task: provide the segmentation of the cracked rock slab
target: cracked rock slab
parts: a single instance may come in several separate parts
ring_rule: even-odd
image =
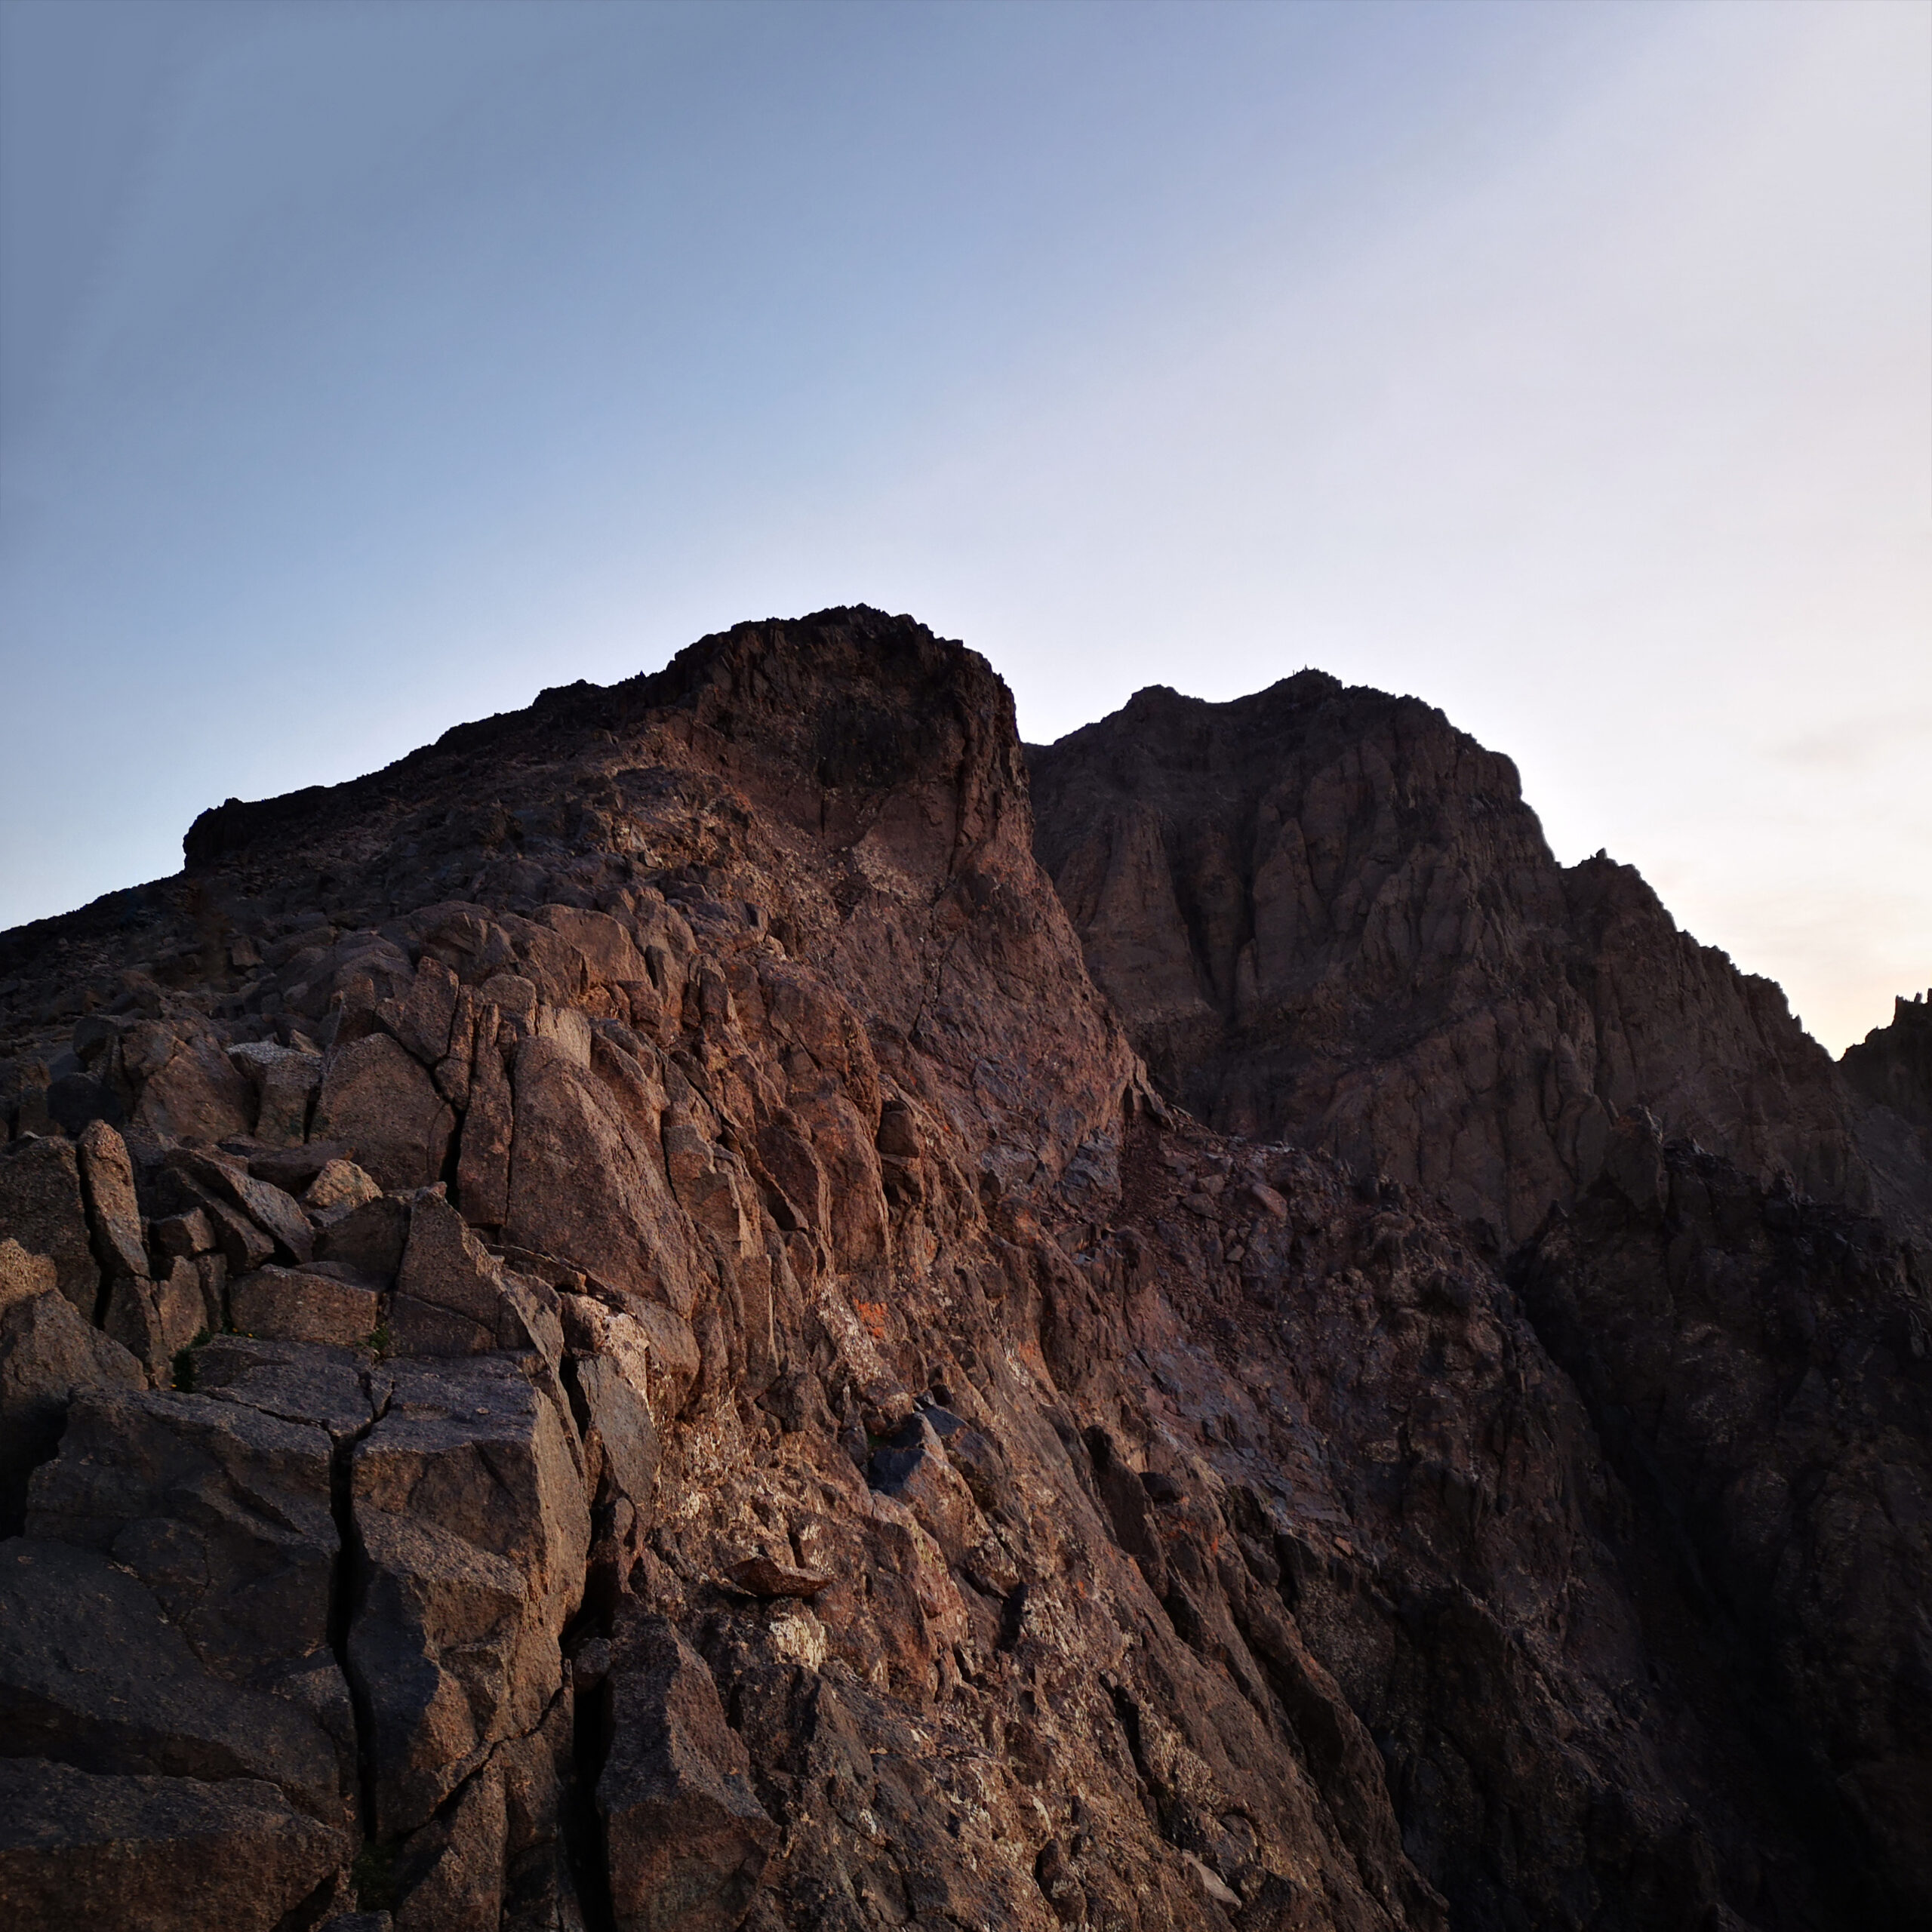
[[[192,1778],[95,1774],[45,1759],[0,1758],[0,1921],[17,1927],[140,1927],[140,1932],[268,1932],[318,1889],[346,1858],[345,1836],[291,1808],[272,1786],[253,1779],[208,1783]]]
[[[389,1408],[354,1453],[349,1486],[365,1579],[348,1638],[349,1670],[368,1709],[378,1828],[386,1835],[422,1826],[492,1744],[533,1729],[562,1679],[558,1638],[581,1589],[591,1534],[575,1439],[552,1401],[530,1385],[514,1358],[485,1355],[455,1361],[398,1362]]]

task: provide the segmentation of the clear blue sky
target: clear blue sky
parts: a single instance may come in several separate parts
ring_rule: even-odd
[[[181,830],[205,804],[349,777],[553,682],[623,676],[733,621],[857,600],[907,611],[981,649],[1014,685],[1028,736],[1052,738],[1155,682],[1224,698],[1309,665],[1426,697],[1517,761],[1561,857],[1604,847],[1644,869],[1690,929],[1774,977],[1835,1049],[1932,976],[1932,9],[1910,0],[1057,5],[180,4],[8,3],[0,29],[0,925],[177,869]]]

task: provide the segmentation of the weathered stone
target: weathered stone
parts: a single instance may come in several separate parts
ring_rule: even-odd
[[[346,1267],[363,1278],[386,1283],[394,1281],[401,1267],[411,1219],[409,1201],[392,1195],[379,1196],[324,1226],[317,1236],[316,1260]]]
[[[20,1140],[0,1151],[0,1238],[11,1238],[29,1251],[50,1257],[55,1264],[60,1292],[89,1320],[94,1318],[101,1278],[89,1237],[77,1155],[72,1146],[62,1139]]]
[[[322,1168],[302,1197],[303,1206],[315,1217],[335,1219],[381,1196],[383,1190],[374,1178],[358,1166],[345,1160],[334,1160]]]
[[[230,1322],[241,1334],[266,1339],[345,1347],[362,1346],[380,1324],[380,1300],[375,1289],[321,1272],[325,1263],[314,1269],[295,1270],[269,1266],[237,1278],[228,1285]]]
[[[460,987],[457,975],[438,959],[427,955],[420,961],[405,996],[381,1001],[376,1009],[378,1022],[426,1068],[435,1069],[448,1054]]]
[[[435,1818],[406,1841],[398,1857],[398,1881],[406,1890],[393,1915],[396,1932],[495,1932],[503,1921],[507,1823],[502,1773],[495,1762],[485,1762]]]
[[[208,1327],[211,1333],[218,1333],[229,1325],[226,1306],[228,1265],[225,1257],[219,1254],[202,1254],[192,1257],[199,1281]]]
[[[351,1484],[355,1521],[364,1552],[365,1583],[349,1635],[349,1669],[368,1710],[377,1828],[386,1835],[418,1829],[473,1768],[482,1749],[534,1727],[562,1680],[558,1638],[581,1589],[589,1539],[587,1506],[568,1426],[507,1358],[487,1355],[444,1364],[397,1362],[390,1406],[353,1456]]]
[[[648,968],[629,934],[619,921],[608,914],[585,909],[553,904],[539,907],[534,918],[570,943],[582,958],[587,980],[592,984],[616,986],[647,979]]]
[[[49,1257],[29,1252],[11,1237],[0,1239],[0,1317],[16,1303],[57,1290],[59,1278],[58,1269]]]
[[[97,1257],[109,1274],[145,1275],[149,1270],[131,1158],[122,1136],[104,1121],[96,1120],[86,1127],[78,1139],[77,1149],[85,1197],[89,1214]]]
[[[428,1185],[440,1177],[454,1124],[453,1112],[437,1094],[427,1072],[394,1039],[378,1032],[352,1041],[330,1054],[317,1105],[315,1132],[347,1142],[356,1149],[356,1160],[387,1189],[399,1192]]]
[[[429,1355],[484,1353],[496,1349],[502,1280],[500,1268],[465,1224],[463,1219],[438,1193],[426,1192],[416,1198],[391,1318],[398,1349],[403,1354]]]
[[[230,1063],[223,1045],[205,1023],[178,1017],[171,1022],[143,1022],[123,1036],[123,1063],[140,1089],[133,1120],[141,1131],[165,1140],[208,1144],[250,1131],[256,1109],[251,1082]]]
[[[321,1056],[268,1041],[246,1043],[229,1049],[229,1058],[254,1084],[257,1095],[256,1140],[271,1146],[295,1146],[304,1141],[310,1112],[321,1081]]]
[[[834,1580],[830,1573],[801,1567],[762,1555],[740,1561],[729,1566],[724,1574],[738,1588],[759,1598],[809,1598],[817,1594]]]
[[[173,1357],[207,1327],[207,1309],[198,1271],[192,1260],[177,1258],[168,1276],[159,1281],[122,1275],[111,1284],[103,1327],[107,1334],[136,1357],[153,1376],[165,1377]]]
[[[321,1887],[349,1855],[346,1835],[292,1808],[272,1785],[257,1780],[99,1774],[42,1758],[0,1758],[0,1918],[16,1927],[138,1928],[143,1932],[271,1932]]]
[[[140,1387],[145,1380],[140,1364],[128,1350],[86,1321],[54,1290],[54,1265],[41,1257],[26,1257],[14,1243],[0,1241],[0,1537],[14,1533],[22,1519],[29,1472],[53,1453],[64,1426],[70,1396],[77,1389],[106,1386]]]
[[[213,1399],[238,1402],[290,1422],[312,1424],[324,1429],[338,1447],[349,1445],[367,1431],[388,1399],[391,1378],[362,1352],[231,1335],[218,1335],[195,1352],[195,1392]]]
[[[512,1132],[512,1100],[502,1054],[497,1044],[497,1009],[485,1003],[478,1011],[468,1108],[463,1122],[458,1155],[457,1196],[460,1211],[472,1225],[499,1228],[507,1217]]]
[[[967,1483],[947,1458],[943,1444],[928,1418],[915,1414],[888,1443],[873,1452],[870,1478],[875,1487],[905,1503],[952,1562],[957,1562],[977,1543],[986,1529]]]
[[[290,1703],[210,1675],[143,1586],[105,1557],[59,1543],[18,1538],[0,1546],[0,1757],[49,1756],[96,1771],[210,1779],[260,1778],[275,1785],[302,1810],[329,1823],[340,1819],[343,1808],[337,1748],[324,1730]]]
[[[206,1210],[195,1208],[184,1213],[162,1217],[153,1224],[153,1238],[158,1254],[170,1258],[190,1257],[213,1252],[217,1243],[214,1226]]]
[[[620,1932],[730,1932],[743,1921],[777,1841],[778,1830],[752,1792],[746,1745],[728,1724],[710,1671],[667,1621],[639,1616],[620,1632],[613,1661],[612,1746],[595,1793],[607,1840],[613,1910]]]
[[[246,1162],[250,1174],[299,1199],[332,1161],[353,1160],[353,1150],[343,1142],[314,1138],[300,1145],[279,1148],[251,1142],[248,1147]]]
[[[677,1304],[688,1315],[691,1284],[700,1265],[662,1168],[660,1153],[645,1137],[633,1109],[644,1103],[641,1094],[627,1095],[586,1073],[546,1040],[531,1038],[519,1044],[515,1064],[515,1119],[506,1237],[518,1244],[567,1260],[614,1288]]]
[[[217,1153],[183,1149],[170,1151],[166,1164],[185,1176],[214,1198],[235,1209],[269,1235],[287,1258],[298,1262],[309,1260],[314,1251],[314,1230],[297,1202],[281,1188],[254,1176],[244,1162]]]
[[[328,1647],[331,1578],[340,1543],[331,1506],[329,1439],[321,1429],[205,1395],[94,1389],[76,1393],[58,1458],[37,1470],[29,1490],[27,1534],[60,1540],[99,1552],[140,1577],[205,1667],[225,1679],[265,1687],[315,1661],[333,1667]]]
[[[449,1030],[448,1050],[432,1069],[432,1079],[437,1090],[461,1117],[469,1106],[477,1033],[478,1004],[474,992],[467,986],[458,987]],[[490,1016],[491,1040],[494,1041],[495,1017]]]
[[[274,1240],[247,1216],[204,1189],[201,1208],[213,1226],[217,1246],[230,1272],[238,1275],[269,1263],[277,1251]]]
[[[649,1515],[662,1449],[651,1400],[651,1386],[655,1378],[661,1392],[669,1380],[662,1367],[654,1368],[647,1330],[632,1318],[606,1309],[584,1297],[565,1297],[566,1334],[575,1353],[571,1374],[614,1487],[645,1517]]]

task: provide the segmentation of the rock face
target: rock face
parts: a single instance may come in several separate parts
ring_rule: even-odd
[[[1132,815],[1136,751],[1107,750],[1108,793],[1043,763],[1043,872],[1008,695],[981,660],[906,620],[854,609],[707,638],[654,677],[550,693],[352,785],[204,814],[182,875],[0,939],[0,1904],[9,1923],[497,1932],[953,1928],[1906,1928],[1932,1911],[1930,1304],[1924,1249],[1857,1205],[1912,1183],[1910,1093],[1890,1081],[1875,1155],[1843,1138],[1860,1102],[1761,992],[1679,939],[1629,875],[1551,868],[1504,768],[1413,706],[1379,755],[1335,749],[1383,700],[1294,736],[1303,816],[1266,849],[1307,848],[1305,889],[1248,892],[1191,765]],[[1284,1012],[1280,1090],[1239,1058]],[[1344,700],[1298,679],[1286,715]]]
[[[1764,1180],[1786,1172],[1804,1192],[1924,1223],[1932,1178],[1924,1147],[1863,1146],[1859,1097],[1789,1014],[1780,990],[1680,932],[1640,876],[1602,856],[1567,869],[1554,863],[1509,760],[1484,749],[1429,706],[1304,672],[1249,698],[1214,705],[1152,688],[1111,717],[1030,754],[1040,857],[1066,903],[1095,977],[1116,1003],[1163,1090],[1223,1131],[1297,1140],[1438,1195],[1456,1213],[1491,1219],[1515,1243],[1595,1177],[1611,1120],[1638,1106]]]

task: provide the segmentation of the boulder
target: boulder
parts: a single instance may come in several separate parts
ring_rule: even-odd
[[[255,1139],[272,1146],[295,1146],[303,1142],[312,1106],[320,1084],[323,1063],[320,1055],[267,1041],[241,1044],[229,1049],[229,1058],[253,1083],[257,1097]]]
[[[507,1828],[503,1775],[495,1762],[485,1762],[437,1816],[406,1841],[398,1857],[398,1882],[408,1888],[394,1912],[395,1932],[495,1932],[502,1921]]]
[[[265,1684],[286,1673],[291,1664],[318,1658],[328,1663],[329,1595],[340,1541],[331,1507],[329,1439],[321,1429],[198,1393],[85,1389],[75,1395],[58,1457],[36,1472],[29,1490],[26,1532],[97,1551],[140,1577],[205,1667],[229,1681]]]
[[[71,1395],[77,1388],[141,1386],[144,1380],[140,1364],[129,1352],[85,1321],[54,1289],[54,1269],[44,1257],[25,1256],[15,1244],[0,1241],[0,1536],[14,1533],[22,1518],[29,1472],[54,1452],[63,1426]],[[17,1292],[24,1279],[30,1291]]]
[[[158,1220],[152,1226],[154,1243],[159,1255],[168,1257],[192,1257],[213,1252],[217,1244],[214,1224],[206,1209],[195,1208]]]
[[[321,1888],[349,1856],[346,1835],[293,1809],[270,1783],[240,1778],[210,1783],[195,1778],[100,1774],[42,1758],[0,1758],[0,1920],[13,1927],[137,1928],[141,1932],[270,1932]]]
[[[475,1047],[478,1001],[469,987],[458,987],[450,1028],[448,1050],[432,1069],[432,1081],[438,1092],[461,1116],[469,1104],[471,1080]],[[492,1015],[491,1038],[494,1041],[494,1020]]]
[[[63,1138],[23,1139],[0,1151],[0,1238],[11,1238],[30,1252],[48,1256],[55,1264],[59,1290],[90,1321],[94,1317],[101,1277],[91,1241],[76,1149]]]
[[[123,1066],[140,1090],[134,1124],[145,1133],[162,1140],[211,1143],[250,1131],[255,1112],[255,1097],[251,1082],[230,1062],[221,1044],[204,1021],[190,1017],[169,1021],[145,1021],[129,1029],[122,1042]]]
[[[0,1317],[15,1304],[58,1290],[58,1268],[49,1257],[28,1251],[11,1237],[0,1239]]]
[[[411,1218],[410,1201],[395,1195],[382,1194],[323,1226],[316,1243],[316,1260],[346,1268],[364,1278],[389,1283],[397,1278],[407,1242]]]
[[[106,1334],[137,1358],[155,1377],[166,1377],[174,1357],[210,1326],[201,1274],[194,1261],[184,1258],[175,1260],[168,1275],[159,1281],[123,1275],[112,1281],[103,1324]]]
[[[227,1151],[245,1153],[245,1162],[251,1174],[299,1198],[332,1161],[354,1160],[354,1149],[344,1142],[314,1138],[297,1146],[282,1146],[264,1145],[257,1139],[243,1143],[231,1143]],[[312,1054],[319,1068],[320,1055]]]
[[[749,1595],[766,1598],[808,1598],[825,1589],[834,1580],[830,1572],[805,1568],[761,1555],[738,1561],[728,1567],[725,1574],[732,1583]]]
[[[425,1192],[415,1201],[397,1282],[391,1323],[398,1352],[408,1355],[450,1355],[488,1352],[497,1348],[499,1308],[503,1285],[498,1266],[466,1226],[463,1217],[439,1193]]]
[[[254,1175],[244,1161],[223,1155],[179,1148],[169,1151],[165,1164],[218,1201],[229,1205],[269,1235],[276,1245],[290,1260],[300,1262],[312,1258],[315,1232],[296,1200],[281,1187]]]
[[[662,1449],[651,1395],[653,1364],[647,1331],[636,1321],[584,1297],[565,1297],[566,1322],[575,1353],[571,1372],[613,1486],[648,1520]]]
[[[348,1636],[349,1667],[365,1710],[377,1830],[386,1836],[420,1828],[472,1770],[488,1746],[533,1729],[562,1680],[558,1638],[581,1589],[589,1543],[589,1513],[574,1438],[553,1404],[525,1380],[513,1358],[482,1355],[458,1361],[395,1363],[394,1392],[386,1411],[353,1454],[349,1484],[365,1580]]]
[[[347,1160],[337,1159],[326,1163],[302,1196],[303,1205],[314,1216],[334,1220],[381,1196],[382,1187],[365,1171]]]
[[[512,1152],[506,1238],[519,1246],[565,1259],[612,1287],[672,1303],[688,1318],[697,1278],[705,1271],[665,1177],[660,1148],[641,1131],[624,1095],[574,1063],[550,1041],[531,1037],[518,1044],[515,1066],[515,1126]]]
[[[607,912],[554,904],[540,906],[534,915],[534,922],[546,926],[568,942],[581,956],[586,978],[591,984],[615,986],[648,979],[648,967],[628,931]]]
[[[374,1287],[339,1278],[325,1263],[310,1270],[266,1266],[235,1278],[228,1287],[230,1322],[241,1334],[269,1339],[349,1348],[365,1345],[380,1323],[380,1297]]]
[[[136,1196],[131,1161],[125,1141],[112,1125],[97,1119],[85,1128],[78,1140],[77,1149],[85,1196],[90,1215],[96,1255],[109,1274],[146,1275],[149,1271],[140,1209]]]
[[[217,1248],[229,1272],[238,1275],[268,1263],[276,1252],[275,1241],[251,1220],[227,1203],[204,1191],[201,1204],[213,1227]]]
[[[207,1779],[259,1778],[275,1785],[300,1810],[331,1823],[343,1812],[337,1746],[318,1723],[288,1701],[217,1677],[205,1668],[146,1586],[107,1556],[61,1543],[20,1537],[0,1546],[0,1757],[46,1756],[93,1771]]]
[[[497,1044],[497,1010],[487,1003],[478,1009],[469,1080],[468,1107],[463,1119],[458,1155],[456,1198],[466,1220],[476,1226],[500,1227],[507,1217],[512,1130],[512,1099],[503,1055]]]
[[[428,1072],[394,1038],[378,1032],[351,1041],[329,1055],[315,1115],[315,1134],[346,1140],[356,1148],[358,1161],[388,1190],[404,1191],[428,1185],[440,1177],[455,1118],[435,1089]]]
[[[457,974],[439,960],[426,954],[419,963],[407,992],[400,997],[381,1000],[375,1008],[377,1022],[426,1068],[435,1069],[449,1054],[452,1029],[460,989]]]
[[[612,1744],[595,1795],[606,1836],[613,1912],[621,1932],[732,1932],[746,1918],[778,1838],[777,1829],[752,1793],[746,1746],[728,1724],[709,1669],[666,1619],[639,1614],[620,1631],[612,1658]]]
[[[949,1461],[943,1441],[927,1415],[915,1413],[888,1443],[873,1451],[869,1479],[875,1489],[904,1503],[952,1563],[958,1563],[985,1533],[986,1525],[965,1479]]]
[[[389,1398],[392,1378],[363,1352],[303,1343],[220,1334],[195,1352],[195,1392],[215,1400],[236,1402],[291,1422],[311,1424],[325,1431],[336,1446],[347,1446],[367,1431]]]

